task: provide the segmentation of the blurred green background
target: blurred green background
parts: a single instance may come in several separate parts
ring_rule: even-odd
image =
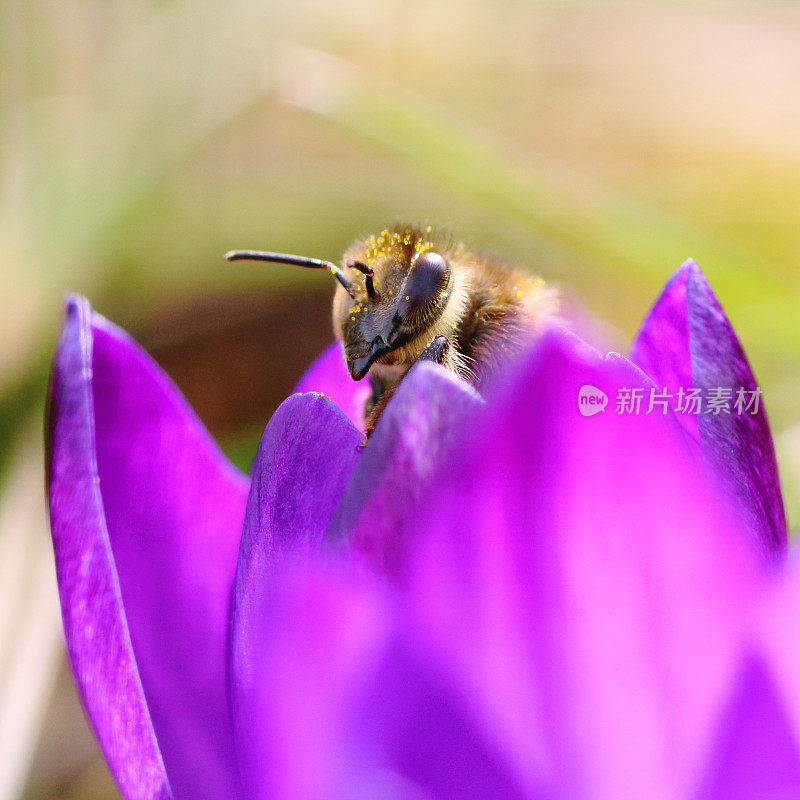
[[[336,259],[353,238],[398,219],[444,224],[457,236],[535,270],[608,326],[607,339],[623,352],[666,278],[690,255],[699,261],[732,319],[760,379],[772,420],[792,525],[800,520],[800,6],[797,2],[598,2],[486,0],[304,2],[73,0],[0,1],[0,798],[115,798],[115,792],[80,713],[63,660],[41,486],[41,418],[50,357],[65,291],[84,292],[99,311],[129,329],[170,372],[234,459],[246,467],[269,413],[292,386],[309,359],[330,339],[329,276],[287,268],[225,263],[221,254],[237,247],[265,248]]]

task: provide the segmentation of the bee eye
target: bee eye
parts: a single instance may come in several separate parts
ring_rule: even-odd
[[[406,313],[417,311],[433,302],[446,287],[450,271],[446,260],[439,254],[431,250],[418,256],[412,265],[404,287],[404,304]]]

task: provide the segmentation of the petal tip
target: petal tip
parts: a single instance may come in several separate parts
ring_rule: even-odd
[[[701,269],[694,258],[690,257],[684,261],[679,270],[680,271],[691,271],[703,273]]]
[[[690,296],[695,293],[700,293],[705,302],[711,301],[713,304],[721,309],[721,305],[708,279],[702,269],[693,261],[687,272],[688,276],[687,285],[687,292]]]
[[[418,361],[412,367],[404,381],[408,385],[412,384],[432,382],[437,383],[444,381],[468,393],[477,400],[482,400],[481,396],[474,387],[469,384],[455,372],[431,361]]]
[[[64,318],[68,319],[74,316],[78,316],[86,319],[90,317],[93,311],[89,300],[83,295],[76,293],[65,293],[62,304]]]
[[[291,407],[296,403],[310,403],[319,404],[320,409],[325,409],[325,412],[334,412],[337,416],[345,418],[352,428],[357,429],[350,418],[337,404],[332,397],[323,392],[313,391],[305,391],[303,392],[296,392],[289,396],[281,405],[287,405]]]

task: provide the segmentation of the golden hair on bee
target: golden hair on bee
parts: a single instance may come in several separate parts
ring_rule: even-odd
[[[475,254],[429,227],[397,225],[355,241],[344,254],[340,267],[326,261],[277,253],[257,251],[233,251],[226,256],[229,260],[254,259],[328,270],[338,281],[333,303],[333,326],[336,339],[340,342],[351,377],[356,381],[368,376],[373,390],[364,410],[367,433],[371,432],[385,405],[411,366],[419,359],[434,361],[478,387],[546,326],[557,320],[558,300],[555,292],[538,278],[504,263]]]

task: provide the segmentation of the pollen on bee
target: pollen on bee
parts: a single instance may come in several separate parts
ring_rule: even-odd
[[[407,302],[410,298],[410,296],[408,295],[407,296],[406,294],[405,299]]]

